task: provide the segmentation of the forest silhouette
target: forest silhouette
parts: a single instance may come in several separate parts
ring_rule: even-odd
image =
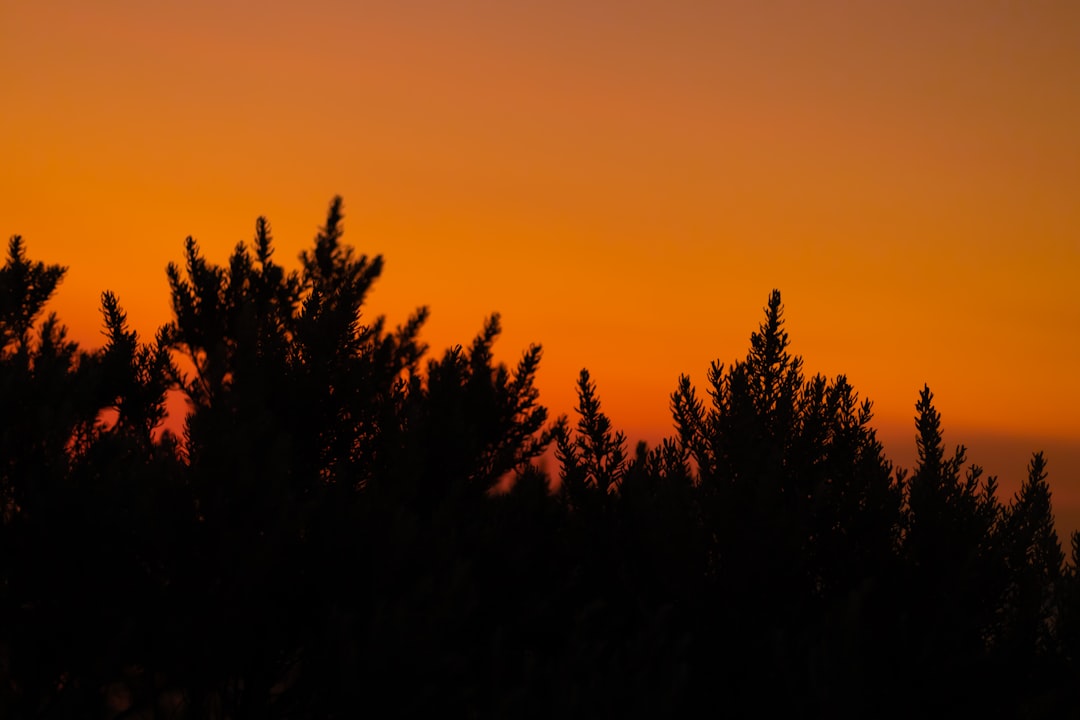
[[[472,342],[431,356],[420,339],[425,307],[395,329],[365,312],[365,298],[384,265],[342,243],[342,202],[337,197],[297,271],[276,264],[269,223],[260,217],[251,244],[238,244],[225,266],[212,265],[188,237],[182,264],[167,267],[173,318],[148,342],[131,330],[117,296],[101,296],[106,344],[94,352],[78,348],[46,308],[66,269],[31,260],[20,236],[10,239],[0,289],[0,718],[320,718],[364,716],[529,717],[681,717],[695,715],[1061,717],[1080,708],[1080,534],[1074,534],[1068,563],[1054,528],[1045,457],[1035,452],[1019,493],[1006,499],[960,447],[947,449],[930,388],[923,387],[915,407],[916,467],[894,468],[876,435],[871,408],[843,377],[806,376],[790,348],[779,291],[772,291],[744,359],[710,366],[704,393],[682,375],[669,396],[675,434],[655,447],[631,447],[603,412],[596,382],[582,370],[575,418],[549,418],[534,384],[542,349],[529,346],[512,368],[493,360],[500,316],[491,315]],[[163,429],[168,393],[182,392],[190,409],[181,435]],[[551,474],[539,460],[551,448],[557,461]]]

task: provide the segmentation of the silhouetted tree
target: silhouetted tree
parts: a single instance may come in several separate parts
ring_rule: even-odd
[[[562,466],[561,494],[569,507],[580,506],[585,500],[586,494],[596,490],[603,494],[617,492],[626,468],[625,436],[622,432],[614,431],[610,419],[601,411],[595,383],[591,381],[588,371],[583,368],[578,379],[578,405],[576,409],[579,418],[573,437],[564,424],[559,426],[557,436],[557,457]]]
[[[929,388],[924,386],[916,407],[916,418],[918,462],[908,484],[908,514],[904,538],[904,554],[909,570],[905,591],[909,611],[905,651],[921,671],[913,680],[919,698],[938,697],[941,704],[958,709],[972,707],[977,698],[976,681],[986,672],[986,649],[993,635],[995,619],[1006,584],[1000,541],[1002,509],[996,498],[996,480],[993,476],[981,483],[982,468],[972,464],[965,473],[966,449],[960,445],[947,457],[939,417]]]
[[[65,272],[65,267],[29,261],[20,236],[10,238],[6,262],[0,270],[0,505],[3,523],[0,538],[0,613],[0,643],[6,651],[11,684],[18,688],[16,697],[11,699],[13,713],[53,698],[56,684],[71,667],[71,655],[64,652],[65,636],[76,624],[67,612],[72,606],[68,593],[74,589],[63,576],[84,538],[69,530],[65,522],[77,506],[68,481],[68,448],[78,435],[88,433],[96,414],[88,381],[92,363],[66,337],[66,331],[53,314],[38,322]]]
[[[780,682],[798,682],[799,674],[791,668],[811,664],[820,674],[784,691],[802,713],[822,702],[834,706],[855,687],[871,687],[875,679],[862,676],[869,658],[880,658],[890,577],[895,575],[895,550],[901,526],[900,474],[895,475],[871,426],[871,403],[860,403],[846,379],[803,378],[801,359],[790,354],[780,295],[774,290],[746,359],[727,367],[715,361],[708,372],[710,405],[702,403],[687,376],[682,376],[671,400],[680,448],[696,462],[702,522],[712,540],[709,567],[717,582],[718,641],[733,647],[728,664],[733,686],[724,690],[744,696]],[[835,639],[838,634],[860,639],[840,648]],[[766,672],[747,675],[747,667],[768,668]]]
[[[542,348],[530,345],[511,366],[495,361],[500,316],[490,315],[473,341],[425,361],[423,307],[392,331],[364,305],[384,263],[344,245],[342,203],[337,197],[296,271],[276,264],[269,223],[257,219],[253,243],[237,245],[224,266],[212,264],[189,237],[182,265],[167,268],[174,319],[142,343],[113,293],[103,293],[104,348],[80,352],[53,315],[41,319],[65,269],[29,260],[19,237],[11,238],[0,282],[0,717],[338,717],[360,714],[545,717],[684,716],[701,708],[732,715],[773,711],[803,716],[936,714],[947,710],[1020,717],[1059,716],[1073,709],[1080,672],[1080,533],[1066,565],[1054,528],[1045,458],[1034,454],[1025,484],[1006,507],[996,499],[997,480],[967,462],[963,446],[947,454],[933,395],[924,387],[916,407],[917,464],[910,476],[887,461],[872,424],[872,408],[843,377],[806,376],[790,347],[779,291],[772,292],[744,359],[709,367],[704,401],[685,374],[670,397],[676,436],[628,451],[626,437],[602,410],[596,384],[586,369],[577,378],[577,421],[549,420],[535,384]],[[168,394],[178,390],[189,405],[182,439],[162,427]],[[554,482],[541,463],[553,439],[559,475]]]
[[[1060,629],[1065,557],[1055,530],[1044,455],[1040,452],[1034,454],[1028,468],[1028,477],[1004,514],[1001,536],[1002,549],[1007,578],[993,649],[1008,669],[1009,680],[1034,696],[1051,692],[1062,680],[1056,669],[1063,649]]]
[[[169,581],[169,561],[176,556],[172,533],[184,519],[177,511],[177,461],[174,443],[168,435],[155,439],[153,432],[163,418],[171,361],[161,340],[153,347],[140,345],[113,294],[102,296],[108,345],[97,353],[80,352],[53,315],[41,323],[36,339],[30,332],[63,275],[63,268],[28,261],[18,236],[9,243],[9,258],[0,273],[0,295],[4,296],[2,373],[4,518],[3,523],[4,593],[3,624],[13,631],[1,640],[10,654],[11,683],[18,688],[9,713],[67,712],[95,699],[102,684],[127,664],[150,662],[145,640],[161,620],[161,591]]]
[[[97,412],[85,390],[85,357],[80,355],[75,344],[67,340],[66,330],[53,313],[38,323],[47,302],[54,293],[67,268],[27,260],[21,236],[13,236],[9,241],[6,261],[0,272],[0,395],[3,417],[0,426],[0,495],[5,520],[11,520],[16,509],[32,514],[38,493],[52,494],[51,483],[58,482],[66,470],[66,449],[78,431],[92,422]]]

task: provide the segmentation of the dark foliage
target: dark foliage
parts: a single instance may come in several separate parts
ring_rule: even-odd
[[[102,294],[105,347],[82,352],[45,308],[66,270],[28,259],[20,237],[11,238],[0,285],[0,717],[318,718],[362,716],[571,717],[724,715],[897,716],[963,714],[1055,718],[1075,709],[1080,675],[1080,535],[1067,564],[1053,525],[1046,458],[1035,453],[1022,489],[1005,504],[962,447],[947,451],[929,387],[916,403],[917,464],[910,474],[890,464],[872,426],[872,408],[844,378],[807,377],[789,347],[780,294],[773,291],[745,359],[710,367],[704,396],[683,375],[670,398],[675,434],[656,447],[631,448],[602,409],[596,382],[581,371],[575,421],[549,417],[534,386],[542,349],[530,346],[512,368],[494,361],[499,315],[489,317],[474,340],[431,359],[419,339],[427,308],[392,330],[364,306],[384,263],[342,244],[342,203],[335,198],[313,245],[293,271],[276,264],[269,223],[259,218],[252,244],[238,244],[225,266],[211,264],[189,237],[182,264],[167,268],[174,318],[147,344],[129,327],[118,297]],[[169,393],[181,393],[189,409],[182,438],[163,429]],[[560,469],[551,477],[540,464],[550,446]]]

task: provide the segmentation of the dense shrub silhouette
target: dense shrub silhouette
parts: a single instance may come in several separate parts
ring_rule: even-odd
[[[598,383],[582,370],[575,419],[549,418],[534,384],[542,349],[531,345],[511,368],[493,360],[500,316],[492,314],[471,342],[430,357],[420,338],[426,307],[392,330],[364,304],[384,264],[343,244],[342,200],[333,199],[324,225],[294,271],[277,264],[269,223],[259,218],[252,244],[239,244],[222,267],[209,262],[189,237],[182,263],[166,270],[174,317],[147,343],[130,330],[118,297],[102,294],[105,347],[80,351],[46,309],[66,270],[29,259],[20,237],[11,238],[0,287],[0,717],[351,717],[359,714],[509,717],[683,716],[693,713],[904,716],[955,711],[1017,717],[1057,716],[1075,707],[1080,653],[1080,536],[1074,536],[1068,564],[1054,530],[1046,458],[1034,453],[1023,488],[1005,503],[962,447],[947,451],[929,387],[916,402],[917,465],[909,473],[890,464],[872,425],[872,408],[844,378],[805,377],[801,358],[792,355],[779,292],[773,292],[744,359],[710,366],[704,396],[682,375],[670,398],[675,433],[654,448],[628,445],[601,407]],[[162,429],[168,392],[181,392],[190,409],[181,437]],[[549,476],[539,461],[550,446],[559,468]]]

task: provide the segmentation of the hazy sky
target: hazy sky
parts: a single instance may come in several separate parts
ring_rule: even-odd
[[[576,372],[587,365],[616,425],[651,442],[670,431],[668,396],[683,371],[702,383],[709,361],[742,357],[771,288],[782,289],[793,346],[810,372],[845,373],[863,396],[872,399],[892,457],[906,465],[913,459],[913,406],[924,381],[934,390],[949,443],[967,442],[972,457],[1014,490],[1032,449],[1047,449],[1059,516],[1080,513],[1080,302],[1074,290],[1080,258],[1080,1],[695,2],[670,0],[302,2],[159,1],[3,2],[0,9],[0,232],[24,235],[31,257],[71,266],[53,307],[83,344],[100,345],[98,294],[112,289],[145,335],[169,317],[165,264],[181,258],[183,239],[192,234],[214,262],[252,235],[256,215],[269,216],[282,261],[309,245],[333,194],[346,198],[346,239],[366,253],[383,253],[388,265],[369,306],[396,323],[421,303],[434,311],[424,337],[437,350],[470,340],[491,310],[504,314],[500,358],[512,362],[531,341],[543,343],[542,398],[555,413],[571,411]]]

